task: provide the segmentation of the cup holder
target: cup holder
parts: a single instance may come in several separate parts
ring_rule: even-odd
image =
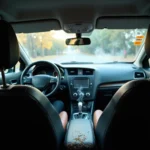
[[[73,115],[73,119],[89,119],[89,114],[87,113],[82,113],[84,112],[80,113],[74,113]]]

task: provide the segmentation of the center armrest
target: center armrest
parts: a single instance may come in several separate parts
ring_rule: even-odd
[[[94,134],[93,127],[91,120],[85,119],[74,119],[76,120],[71,120],[69,124],[65,139],[65,146],[67,149],[76,150],[80,150],[93,149],[95,146],[95,138]]]

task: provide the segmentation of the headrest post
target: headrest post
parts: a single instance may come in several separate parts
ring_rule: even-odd
[[[3,85],[3,88],[7,88],[6,80],[5,79],[4,68],[1,68],[0,70],[1,72]]]

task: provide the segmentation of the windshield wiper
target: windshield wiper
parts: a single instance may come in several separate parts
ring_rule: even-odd
[[[81,62],[75,61],[71,61],[69,62],[63,62],[60,64],[93,64],[93,62]]]

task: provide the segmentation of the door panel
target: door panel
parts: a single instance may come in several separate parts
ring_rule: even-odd
[[[11,73],[5,74],[6,83],[9,84],[20,84],[20,77],[22,72],[19,72],[15,73],[17,72],[13,72]],[[0,75],[0,86],[2,83],[2,78]]]
[[[8,84],[12,84],[17,85],[15,84],[20,84],[20,77],[22,73],[22,70],[25,68],[22,68],[23,61],[22,63],[22,61],[18,61],[16,65],[13,67],[9,69],[7,69],[3,72],[5,72],[5,77],[7,85]],[[0,73],[0,86],[2,83],[2,77]]]

